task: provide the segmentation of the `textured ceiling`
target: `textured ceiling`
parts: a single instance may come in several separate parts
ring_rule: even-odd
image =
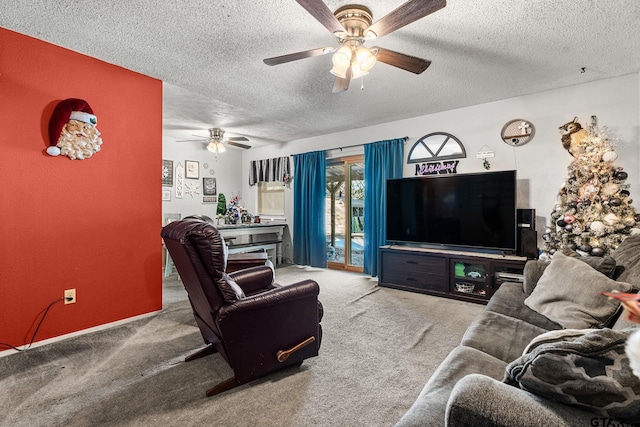
[[[229,136],[247,135],[254,146],[289,141],[462,107],[640,71],[640,2],[633,0],[448,0],[447,7],[371,43],[367,43],[431,60],[433,65],[419,76],[379,62],[362,81],[353,80],[350,91],[332,95],[331,54],[269,67],[261,59],[326,46],[337,46],[336,38],[293,0],[182,0],[166,1],[144,0],[121,1],[43,0],[20,1],[4,0],[0,6],[0,26],[59,45],[156,78],[164,80],[164,138],[169,142],[196,134],[206,136],[208,127],[222,127]],[[402,4],[402,0],[361,0],[372,11],[374,22]],[[339,0],[325,0],[331,11],[351,2]]]

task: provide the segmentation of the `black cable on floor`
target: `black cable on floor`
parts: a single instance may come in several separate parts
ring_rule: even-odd
[[[47,314],[50,308],[54,305],[59,302],[64,301],[64,296],[53,301],[48,305],[43,314],[42,317],[38,323],[29,343],[25,348],[21,349],[14,346],[6,343],[0,342],[0,346],[4,346],[4,347],[12,349],[19,352],[25,351],[29,349],[34,341],[37,333]]]

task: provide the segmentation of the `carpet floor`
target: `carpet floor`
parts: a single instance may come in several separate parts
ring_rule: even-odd
[[[151,316],[107,329],[71,338],[0,358],[0,426],[30,426],[352,426],[393,426],[411,405],[430,376],[449,351],[457,345],[470,322],[484,307],[480,305],[379,287],[374,279],[360,274],[295,266],[276,269],[276,281],[284,285],[308,278],[318,281],[321,289],[320,299],[324,306],[323,339],[319,356],[307,360],[299,367],[292,367],[210,398],[205,397],[205,390],[233,374],[218,353],[186,364],[183,357],[204,346],[196,325],[186,295],[176,279],[165,281],[164,310]]]

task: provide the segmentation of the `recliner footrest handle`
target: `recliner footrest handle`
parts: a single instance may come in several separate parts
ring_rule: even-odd
[[[316,337],[312,336],[307,339],[288,350],[279,350],[276,355],[278,361],[282,363],[287,360],[290,355],[311,343],[315,342],[315,338]]]

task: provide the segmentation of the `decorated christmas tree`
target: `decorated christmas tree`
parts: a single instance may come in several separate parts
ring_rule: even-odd
[[[544,242],[541,259],[549,259],[555,251],[568,248],[590,255],[603,256],[614,250],[627,236],[640,233],[639,223],[640,219],[633,206],[630,196],[629,185],[625,183],[628,175],[621,167],[616,167],[615,162],[618,157],[606,133],[606,128],[599,128],[596,117],[592,116],[588,129],[583,129],[577,119],[560,127],[563,146],[575,158],[568,167],[568,178],[558,194],[558,198],[550,219],[550,223],[543,235]]]

